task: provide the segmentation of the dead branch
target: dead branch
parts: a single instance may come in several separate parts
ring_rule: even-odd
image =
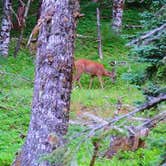
[[[137,129],[143,128],[146,127],[150,129],[154,127],[155,126],[157,126],[155,125],[161,121],[165,120],[166,118],[166,111],[165,111],[163,112],[162,112],[158,115],[157,115],[151,119],[143,123],[141,126],[137,127]]]
[[[96,131],[107,128],[111,126],[111,128],[113,124],[123,119],[128,118],[137,113],[146,110],[144,109],[149,109],[164,101],[166,101],[166,94],[161,94],[157,97],[154,97],[152,100],[148,101],[140,106],[140,107],[137,108],[133,111],[123,115],[117,117],[112,119],[106,124],[100,124],[94,125],[92,129],[90,128],[85,129],[85,130],[78,134],[72,137],[72,139],[74,139],[83,135],[87,134],[87,135],[83,142],[88,138],[92,137],[96,132]],[[89,132],[88,134],[86,133]]]
[[[121,137],[119,136],[111,137],[111,141],[109,149],[106,152],[104,156],[106,156],[108,158],[112,158],[118,151],[122,150],[124,151],[129,150],[134,151],[141,147],[145,147],[145,141],[141,139],[143,138],[141,137],[147,137],[151,128],[153,128],[157,123],[161,122],[161,121],[166,119],[166,111],[163,112],[156,116],[139,126],[134,128],[133,127],[129,127],[133,130],[132,131],[128,129],[130,133],[129,136],[125,136]]]
[[[74,120],[69,120],[69,124],[76,125],[83,125],[82,122]]]
[[[122,151],[127,151],[129,150],[134,151],[141,147],[143,148],[145,145],[145,144],[144,140],[140,139],[143,137],[147,137],[149,133],[149,129],[147,128],[142,128],[138,131],[135,131],[134,135],[132,134],[128,136],[112,136],[111,139],[110,147],[109,148],[104,155],[104,157],[111,158],[118,152],[121,150]]]
[[[21,0],[18,1],[20,2],[21,6],[25,6],[25,3]]]
[[[127,25],[129,24],[125,25],[125,28],[131,29],[129,28],[133,29],[138,28],[143,28],[143,26],[141,25]]]
[[[18,16],[12,7],[10,7],[11,12],[14,14],[17,20],[19,26],[21,26],[21,24]]]
[[[30,35],[27,43],[27,47],[29,47],[31,40],[32,42],[32,37],[34,37],[34,35],[37,39],[37,36],[42,25],[44,21],[48,21],[51,20],[51,14],[53,14],[53,11],[49,11],[51,12],[47,14],[49,15],[47,15],[43,18],[38,19],[38,21],[34,28],[33,29]]]
[[[86,15],[83,13],[79,13],[78,17],[81,18],[79,17],[84,17]]]
[[[89,128],[90,129],[91,129],[95,126],[93,125],[88,121],[76,120],[69,120],[69,124],[74,125],[85,126]]]
[[[160,31],[162,32],[157,32],[159,33],[155,36],[151,38],[149,38],[143,41],[142,44],[144,45],[148,45],[148,44],[153,42],[154,41],[158,39],[163,35],[164,35],[165,31]]]
[[[99,145],[100,146],[99,142],[95,141],[93,143],[94,149],[92,158],[90,162],[90,165],[88,166],[94,166],[95,164],[95,163],[99,149]]]
[[[110,126],[115,123],[125,118],[127,118],[137,113],[146,110],[144,109],[149,109],[160,103],[164,101],[166,101],[166,94],[162,94],[157,97],[154,97],[152,100],[145,103],[139,107],[135,110],[127,114],[123,115],[120,116],[115,118],[110,121],[109,121],[107,125],[103,124],[96,127],[91,131],[89,132],[88,137],[90,137],[98,130],[105,128],[106,126]]]
[[[19,39],[18,39],[14,54],[15,59],[16,58],[18,51],[19,51],[21,42],[23,38],[24,27],[25,25],[25,21],[27,17],[30,6],[31,0],[28,0],[27,2],[27,6],[26,4],[23,20],[23,28],[21,30]]]
[[[89,118],[96,123],[103,124],[107,124],[109,123],[105,120],[99,117],[88,112],[85,112],[81,115]]]
[[[150,40],[147,38],[156,37],[156,35],[155,37],[156,34],[158,39],[161,35],[158,35],[159,34],[163,34],[161,32],[162,30],[162,32],[166,30],[166,23],[162,25],[161,26],[154,29],[148,32],[136,39],[134,39],[125,46],[139,45],[143,42],[145,41],[147,45],[151,40],[150,38]]]
[[[41,26],[46,19],[48,19],[48,16],[46,16],[45,19],[38,19],[38,21],[34,28],[33,29],[30,35],[26,46],[29,47],[31,42],[32,42],[33,39],[31,39],[35,36],[37,36],[41,27]],[[76,34],[76,37],[81,38],[94,38],[90,36],[80,35],[82,34]],[[81,16],[85,14],[80,14]]]
[[[44,21],[44,19],[39,19],[37,23],[37,26],[36,24],[32,31],[30,35],[27,43],[27,47],[29,47],[31,40],[32,42],[32,37],[35,36],[37,36],[41,27],[41,26]]]
[[[144,122],[149,120],[150,119],[139,117],[132,117],[129,119],[137,121],[144,121]]]
[[[94,38],[91,36],[87,36],[79,34],[76,34],[76,37],[81,38]]]
[[[166,5],[164,5],[159,9],[161,10],[158,10],[155,14],[156,17],[160,16],[165,13],[166,9]]]

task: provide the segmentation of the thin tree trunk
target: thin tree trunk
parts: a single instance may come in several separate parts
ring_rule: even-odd
[[[97,156],[99,149],[99,142],[95,141],[94,140],[93,145],[94,147],[92,159],[91,160],[89,166],[94,166],[95,164],[95,162],[98,156]]]
[[[103,59],[102,49],[101,38],[100,25],[101,25],[100,22],[100,12],[99,8],[95,9],[97,10],[97,24],[98,38],[98,50],[99,58],[102,59]]]
[[[36,58],[36,68],[35,77],[34,94],[32,106],[32,112],[28,134],[24,145],[22,149],[21,154],[18,158],[13,165],[16,166],[16,163],[20,163],[20,166],[50,166],[51,164],[47,161],[38,162],[41,156],[51,153],[53,150],[59,146],[64,145],[63,137],[67,131],[69,119],[69,113],[70,99],[72,80],[73,52],[74,47],[75,29],[76,25],[75,20],[77,11],[79,7],[78,1],[74,0],[45,0],[42,4],[41,18],[43,21],[39,34],[38,42],[38,46]],[[63,165],[62,163],[54,164],[55,165]]]
[[[1,25],[0,40],[0,56],[2,56],[7,57],[8,55],[8,51],[10,39],[11,23],[11,0],[3,0],[3,16]]]
[[[20,35],[18,39],[14,54],[15,59],[16,57],[18,52],[20,48],[21,43],[23,38],[24,29],[25,27],[25,23],[28,13],[30,6],[31,0],[28,0],[25,11],[23,21],[23,25],[21,29]]]
[[[112,16],[113,14],[112,19],[112,30],[117,33],[120,33],[121,32],[122,24],[123,11],[124,5],[125,0],[113,0],[113,5]]]

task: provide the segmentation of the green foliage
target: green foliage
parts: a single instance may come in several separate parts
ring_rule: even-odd
[[[152,43],[149,45],[137,47],[133,48],[132,51],[131,55],[135,58],[136,57],[139,62],[144,62],[148,63],[148,65],[146,69],[146,79],[153,78],[153,77],[157,80],[165,80],[166,78],[166,63],[164,59],[165,58],[166,46],[166,33],[165,32],[160,38],[156,40]]]
[[[135,78],[136,81],[130,81],[133,83],[139,84],[137,83],[139,82],[143,84],[146,81],[150,79],[155,83],[157,83],[163,81],[163,83],[166,79],[166,63],[165,59],[166,45],[166,33],[164,32],[158,32],[160,36],[161,37],[155,38],[157,36],[151,36],[151,41],[150,43],[146,45],[142,44],[143,45],[136,46],[131,50],[130,55],[133,59],[139,62],[148,64],[147,65],[147,66],[144,73],[142,71],[142,75],[138,74],[140,76]],[[162,2],[160,1],[156,1],[152,3],[152,4],[149,11],[146,11],[141,14],[142,19],[143,18],[141,22],[144,27],[145,32],[150,30],[148,29],[153,29],[162,25],[165,23],[166,15],[166,8],[164,5],[162,8]],[[131,76],[134,77],[136,76]]]
[[[154,128],[149,137],[148,136],[148,140],[149,144],[148,143],[149,149],[152,151],[156,151],[154,150],[159,149],[160,153],[157,155],[156,156],[156,157],[151,160],[150,164],[154,166],[157,165],[163,164],[165,161],[166,144],[166,134],[165,136],[166,132],[165,123],[161,123],[161,124],[156,127],[158,128]]]
[[[155,97],[161,94],[162,92],[163,94],[166,93],[166,87],[160,87],[159,85],[155,84],[152,82],[148,82],[148,84],[147,82],[143,88],[143,91],[144,95],[152,96]]]
[[[1,137],[0,138],[0,165],[9,166],[14,158],[15,154],[22,145],[24,140],[22,139],[22,135],[26,135],[27,129],[28,128],[31,103],[32,93],[32,88],[33,84],[32,82],[34,70],[32,58],[27,56],[26,52],[25,50],[20,52],[17,59],[11,57],[7,59],[0,59],[0,116],[0,122],[1,120],[0,133]],[[9,53],[12,55],[12,52]]]
[[[131,84],[135,84],[140,86],[141,85],[145,82],[146,77],[142,71],[135,73],[125,73],[122,75],[122,79],[125,80],[129,81]]]
[[[130,106],[125,109],[131,111],[131,105],[137,101],[143,101],[144,98],[141,92],[134,86],[128,83],[135,83],[140,86],[141,80],[145,79],[143,71],[150,62],[144,60],[138,63],[135,59],[139,59],[139,56],[132,61],[126,56],[130,50],[125,47],[126,40],[119,36],[114,35],[110,30],[110,22],[111,4],[105,3],[105,0],[101,5],[101,14],[107,18],[101,18],[102,43],[104,59],[102,61],[98,57],[97,48],[96,7],[99,5],[94,3],[85,0],[81,2],[81,13],[85,13],[85,16],[79,20],[77,33],[89,37],[85,38],[77,38],[76,42],[75,59],[83,58],[90,59],[103,63],[105,67],[109,70],[112,68],[109,64],[110,61],[124,61],[128,64],[120,66],[116,65],[117,79],[114,85],[109,78],[104,78],[104,89],[100,89],[99,81],[95,78],[92,89],[88,89],[89,80],[89,76],[85,75],[81,76],[81,81],[83,88],[74,87],[71,98],[71,105],[70,118],[75,119],[78,111],[82,112],[86,111],[91,112],[104,118],[110,118],[116,109],[117,98],[122,97],[122,103]],[[16,59],[12,57],[16,41],[17,40],[13,39],[10,46],[10,51],[8,60],[0,58],[0,119],[1,123],[0,130],[0,165],[5,166],[9,166],[15,157],[15,154],[22,145],[24,141],[22,138],[27,132],[29,122],[33,88],[34,70],[34,60],[27,49],[22,47]],[[162,161],[164,149],[161,145],[157,146],[161,139],[163,144],[166,138],[165,131],[161,124],[157,129],[152,131],[150,138],[153,138],[153,142],[151,139],[147,139],[148,146],[147,149],[140,149],[135,152],[120,152],[111,160],[104,158],[97,158],[95,166],[113,166],[148,165],[154,162],[156,164]],[[68,165],[70,160],[71,165],[87,166],[90,162],[93,152],[93,147],[91,139],[82,144],[78,151],[76,146],[83,137],[79,137],[71,141],[69,147],[63,147],[54,152],[52,156],[45,156],[40,159],[45,159],[54,162],[58,159],[58,162],[61,161]],[[124,12],[124,24],[139,24],[140,18],[144,17],[139,15],[144,9],[126,8]],[[36,21],[36,10],[38,7],[38,1],[33,1],[27,21],[27,25],[25,31],[25,37],[29,35]],[[105,136],[107,137],[101,141],[102,145],[101,152],[104,152],[109,145],[110,141],[109,134],[118,134],[114,131],[109,131],[100,136],[101,133],[97,133],[94,139],[99,140]],[[67,138],[84,130],[86,128],[76,125],[70,125]],[[162,78],[165,68],[163,65],[159,65],[163,60],[157,60],[159,67],[157,71],[157,76]],[[139,30],[135,30],[124,29],[122,36],[126,35],[136,34]],[[19,32],[12,31],[12,36],[17,37]],[[65,158],[62,161],[62,155],[67,151]],[[13,1],[15,10],[17,7],[17,2]],[[130,75],[124,75],[127,71]],[[129,73],[135,73],[135,77]],[[77,154],[73,151],[77,149]],[[103,10],[102,6],[105,6]]]
[[[136,0],[126,0],[126,5],[130,7],[134,7],[139,8],[137,7],[142,8],[150,8],[148,7],[152,4],[153,0],[146,0],[142,1]]]

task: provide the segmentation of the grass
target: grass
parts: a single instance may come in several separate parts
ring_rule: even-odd
[[[136,106],[137,102],[143,102],[144,97],[137,87],[129,83],[129,81],[124,78],[124,74],[132,72],[138,73],[146,65],[135,62],[128,58],[129,49],[125,47],[126,39],[120,37],[113,34],[109,29],[110,23],[108,18],[102,20],[102,38],[104,59],[100,60],[97,53],[96,30],[96,16],[95,12],[96,8],[95,4],[85,1],[81,1],[82,8],[80,12],[85,13],[85,17],[80,20],[78,26],[77,33],[90,37],[85,39],[79,38],[76,39],[75,59],[82,58],[91,59],[103,63],[108,70],[112,68],[109,64],[110,61],[123,61],[127,62],[126,65],[116,65],[117,79],[114,85],[109,79],[104,77],[104,89],[100,89],[99,81],[96,78],[93,84],[92,89],[88,89],[89,80],[89,76],[85,75],[81,76],[81,82],[83,86],[83,89],[78,88],[77,86],[73,89],[71,97],[71,110],[70,115],[71,119],[75,119],[79,113],[87,111],[99,116],[106,118],[110,118],[116,109],[116,104],[119,97],[122,97],[123,109],[122,114],[132,110],[133,106]],[[12,57],[15,44],[15,40],[13,39],[10,46],[10,55],[7,60],[0,58],[0,120],[1,124],[0,129],[0,166],[9,166],[13,160],[16,153],[22,145],[24,141],[23,137],[27,132],[30,117],[30,113],[33,91],[34,67],[34,57],[31,56],[28,50],[22,47],[16,59]],[[144,166],[158,163],[160,155],[164,151],[164,147],[158,145],[159,140],[163,141],[166,137],[166,132],[160,133],[165,130],[163,123],[161,124],[157,128],[153,129],[147,140],[147,149],[140,149],[135,152],[121,152],[111,160],[98,158],[95,166],[119,166],[123,165],[127,166],[134,165],[132,166],[142,165]],[[78,164],[80,166],[86,166],[89,164],[92,153],[92,146],[90,142],[84,144],[79,151],[77,158]],[[124,16],[124,24],[138,24],[140,19],[139,14],[139,10],[126,9]],[[35,22],[34,18],[29,19],[25,36],[29,34]],[[69,126],[69,132],[73,133],[76,131],[80,131],[83,129],[78,126]],[[134,34],[138,31],[123,29],[123,35]],[[103,15],[108,17],[110,13],[111,8],[105,8]],[[29,15],[34,15],[35,8],[38,4],[34,4]],[[12,32],[14,36],[16,33]]]

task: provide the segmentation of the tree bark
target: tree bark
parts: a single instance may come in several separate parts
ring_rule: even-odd
[[[11,23],[11,0],[4,0],[3,3],[3,16],[1,25],[0,40],[0,56],[2,56],[7,57],[8,55],[8,50],[10,39]]]
[[[113,4],[112,15],[112,30],[117,33],[120,33],[121,32],[122,24],[123,11],[124,5],[125,0],[113,0]]]
[[[76,24],[75,20],[77,16],[79,5],[77,0],[44,0],[42,3],[42,9],[40,19],[43,20],[41,28],[39,33],[37,54],[36,57],[36,67],[35,76],[34,93],[32,107],[32,113],[29,128],[28,134],[24,145],[22,149],[20,157],[15,162],[16,164],[18,160],[21,166],[52,166],[48,161],[43,161],[39,162],[40,157],[44,155],[49,154],[56,148],[59,146],[64,145],[63,137],[67,131],[69,119],[70,93],[71,93],[72,77],[73,55],[75,32]],[[53,165],[63,165],[59,163]]]

